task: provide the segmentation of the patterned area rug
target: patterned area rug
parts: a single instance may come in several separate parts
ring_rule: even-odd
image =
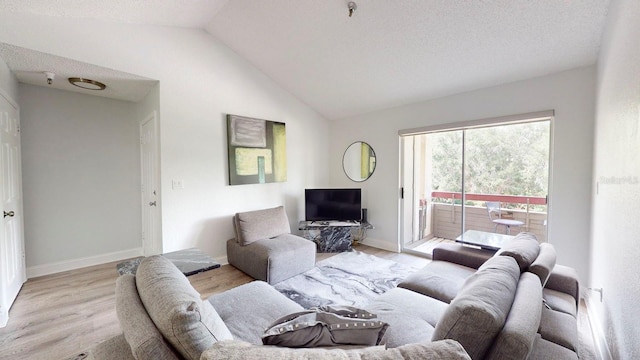
[[[392,288],[409,275],[419,269],[357,251],[341,253],[317,263],[315,268],[274,285],[274,288],[307,309],[321,305],[332,304],[348,305],[359,307],[365,305],[371,300]]]

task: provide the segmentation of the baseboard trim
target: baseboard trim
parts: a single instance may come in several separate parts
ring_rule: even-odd
[[[132,249],[81,258],[46,264],[33,266],[26,269],[27,274],[27,278],[32,278],[81,268],[89,266],[97,265],[115,261],[123,260],[136,257],[143,256],[143,250],[141,247]]]
[[[8,323],[9,317],[8,310],[1,306],[0,307],[0,328],[5,328]]]
[[[365,240],[361,242],[364,246],[365,245],[389,251],[398,253],[400,250],[398,246],[390,243],[388,242],[373,238],[366,238]]]
[[[584,297],[588,314],[588,317],[596,350],[601,360],[613,360],[608,344],[605,337],[599,320],[597,317],[597,313],[592,304],[592,300],[590,295],[587,291]]]
[[[227,256],[222,256],[220,257],[214,258],[214,260],[222,265],[229,265]]]

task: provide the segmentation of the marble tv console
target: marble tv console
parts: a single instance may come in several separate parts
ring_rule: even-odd
[[[373,225],[367,223],[340,221],[299,221],[299,228],[303,233],[303,237],[316,243],[318,252],[338,252],[351,251],[353,243],[364,240],[366,236],[366,230],[373,229]]]

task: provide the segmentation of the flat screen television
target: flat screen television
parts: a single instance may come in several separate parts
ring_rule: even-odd
[[[305,217],[306,221],[359,221],[361,218],[361,189],[341,188],[343,189],[305,189]]]

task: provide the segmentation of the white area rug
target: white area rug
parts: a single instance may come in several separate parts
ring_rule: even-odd
[[[274,285],[274,288],[302,306],[306,309],[322,305],[331,304],[348,305],[360,307],[366,304],[372,299],[394,287],[410,274],[419,269],[357,251],[340,253],[317,263],[315,268]]]

